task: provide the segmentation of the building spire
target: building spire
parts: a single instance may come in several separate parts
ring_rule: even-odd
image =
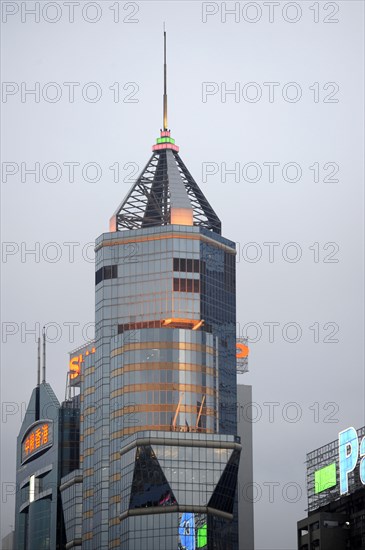
[[[37,386],[39,386],[41,381],[41,340],[42,339],[38,338],[38,348],[37,367]]]
[[[163,129],[164,131],[168,130],[167,111],[167,72],[166,51],[166,37],[165,22],[163,26],[164,32],[164,85],[163,106]]]
[[[42,378],[42,383],[45,383],[46,381],[46,331],[44,326],[42,331],[43,341],[43,366],[42,371],[43,369]]]

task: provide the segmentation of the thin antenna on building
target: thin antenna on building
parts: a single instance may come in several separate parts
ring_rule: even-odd
[[[43,340],[43,370],[42,383],[45,383],[46,379],[46,333],[45,328],[44,326],[42,330]]]
[[[39,336],[38,341],[38,348],[37,367],[37,383],[38,387],[40,385],[40,381],[41,361],[41,340]]]
[[[164,85],[163,106],[163,131],[168,130],[167,109],[167,71],[166,50],[166,38],[165,21],[163,25],[164,35]]]

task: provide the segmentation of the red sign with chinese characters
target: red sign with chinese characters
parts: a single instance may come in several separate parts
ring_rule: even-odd
[[[49,447],[53,444],[53,425],[51,420],[41,420],[33,424],[27,431],[22,440],[22,463],[23,463],[35,455]]]

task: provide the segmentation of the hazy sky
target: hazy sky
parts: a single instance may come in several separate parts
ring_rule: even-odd
[[[48,378],[60,400],[64,397],[68,352],[92,336],[94,313],[94,273],[92,241],[108,228],[109,218],[148,159],[162,123],[162,22],[166,21],[168,35],[169,124],[184,161],[221,218],[224,236],[238,242],[237,272],[238,322],[252,340],[248,372],[239,381],[252,385],[256,416],[254,426],[255,530],[256,550],[293,550],[296,546],[296,521],[306,515],[305,467],[306,453],[336,438],[340,430],[364,425],[363,288],[363,113],[363,2],[239,2],[236,14],[224,13],[235,6],[234,2],[80,2],[39,2],[39,23],[27,10],[35,8],[35,2],[2,2],[2,343],[1,397],[2,401],[2,536],[13,522],[12,484],[15,480],[15,447],[22,414],[36,380],[36,349],[34,327],[48,326]]]

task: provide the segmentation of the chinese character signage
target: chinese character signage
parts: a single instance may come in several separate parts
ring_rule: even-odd
[[[22,464],[34,456],[48,448],[53,444],[53,423],[49,420],[41,420],[33,424],[27,431],[22,440]]]

